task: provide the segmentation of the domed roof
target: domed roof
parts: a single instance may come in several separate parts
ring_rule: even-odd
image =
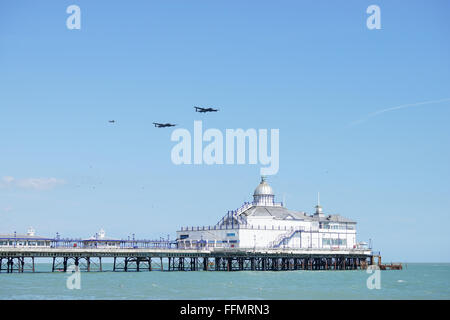
[[[262,177],[261,182],[257,187],[254,192],[254,196],[269,195],[274,195],[273,189],[267,183],[265,177]]]

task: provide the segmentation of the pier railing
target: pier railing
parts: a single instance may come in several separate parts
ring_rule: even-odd
[[[154,240],[146,239],[104,239],[94,239],[66,238],[51,239],[51,248],[108,248],[115,249],[113,248],[130,249],[167,249],[176,248],[176,241],[171,240],[167,239]]]
[[[286,227],[276,226],[272,225],[271,227],[258,225],[238,224],[225,224],[223,225],[205,226],[201,226],[181,227],[180,232],[187,231],[200,231],[223,230],[247,229],[254,230],[267,230],[284,231],[288,231],[301,230],[297,227]],[[303,230],[305,229],[300,229]]]

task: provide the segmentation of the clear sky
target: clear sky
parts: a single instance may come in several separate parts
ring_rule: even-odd
[[[109,236],[123,238],[133,233],[139,238],[173,237],[180,226],[214,225],[226,212],[249,200],[259,180],[259,166],[175,166],[170,159],[172,128],[156,129],[151,122],[171,122],[192,131],[194,120],[203,120],[204,128],[280,129],[280,171],[268,179],[281,202],[284,198],[288,208],[313,212],[318,190],[325,213],[337,213],[358,221],[358,240],[372,239],[375,249],[380,250],[385,261],[450,261],[450,175],[449,130],[450,110],[450,1],[239,1],[235,0],[149,1],[24,1],[2,0],[0,4],[0,233],[23,232],[32,225],[39,235],[53,236],[58,232],[64,237],[89,237],[103,227]],[[381,9],[381,31],[366,28],[367,7],[376,3]],[[81,30],[68,30],[66,8],[74,3],[81,8]],[[193,105],[219,107],[221,112],[205,115],[193,112]]]

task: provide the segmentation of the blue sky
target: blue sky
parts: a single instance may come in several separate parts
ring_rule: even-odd
[[[449,209],[450,205],[449,137],[450,100],[401,108],[366,118],[372,113],[393,107],[450,98],[450,23],[447,17],[450,7],[448,1],[108,1],[53,1],[1,1],[0,10],[0,232],[25,232],[28,226],[34,226],[38,234],[87,237],[104,228],[109,236],[125,237],[133,233],[140,238],[173,237],[180,226],[215,224],[226,212],[249,200],[259,180],[259,166],[174,166],[170,159],[172,129],[154,129],[151,122],[172,122],[192,131],[194,120],[203,120],[204,129],[275,128],[280,129],[280,171],[269,179],[280,201],[285,198],[288,208],[312,212],[318,190],[326,213],[337,213],[358,220],[358,239],[371,240],[386,261],[450,261]],[[368,30],[366,8],[373,3],[381,7],[381,30]],[[81,7],[81,30],[68,30],[66,9],[71,3]],[[203,115],[193,112],[193,105],[220,107],[220,113]]]

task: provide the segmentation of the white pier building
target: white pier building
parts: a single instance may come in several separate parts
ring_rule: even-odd
[[[274,193],[264,177],[253,193],[253,202],[245,203],[237,210],[228,212],[215,226],[191,227],[184,227],[177,231],[177,242],[179,248],[242,248],[261,249],[268,248],[313,249],[346,250],[351,249],[360,249],[356,239],[356,222],[336,214],[325,214],[319,202],[315,207],[315,213],[310,215],[305,212],[289,210],[280,203],[274,202]]]
[[[18,233],[10,234],[0,234],[0,248],[7,247],[5,248],[27,247],[50,248],[52,241],[52,239],[46,237],[36,236],[35,234],[35,230],[33,227],[29,227],[26,234],[16,234]]]

